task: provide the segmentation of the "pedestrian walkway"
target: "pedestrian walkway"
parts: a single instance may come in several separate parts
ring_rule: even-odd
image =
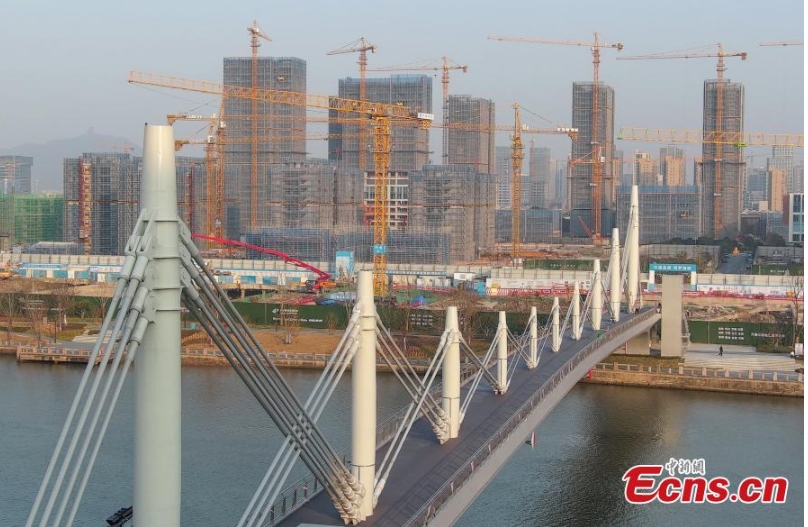
[[[685,367],[697,367],[716,368],[734,371],[759,370],[793,372],[801,364],[797,364],[794,359],[787,354],[767,353],[757,353],[755,347],[749,346],[723,345],[723,356],[718,356],[720,345],[693,343],[684,355],[684,361]]]

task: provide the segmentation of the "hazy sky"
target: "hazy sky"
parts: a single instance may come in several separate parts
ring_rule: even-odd
[[[452,71],[450,92],[491,98],[497,103],[497,123],[512,123],[511,103],[515,101],[557,124],[570,124],[572,82],[592,80],[592,64],[590,48],[490,41],[486,35],[530,36],[562,40],[590,41],[596,29],[604,42],[625,44],[620,56],[682,50],[722,42],[726,51],[748,51],[748,61],[728,57],[725,77],[746,84],[746,131],[803,133],[804,104],[804,47],[759,47],[760,42],[803,38],[804,26],[803,2],[796,0],[710,0],[667,2],[640,0],[546,2],[501,0],[361,2],[356,0],[277,2],[204,2],[143,0],[136,2],[31,0],[5,2],[0,12],[3,23],[0,32],[0,147],[78,136],[92,126],[97,133],[121,136],[141,145],[143,122],[164,123],[167,112],[213,113],[219,109],[213,98],[180,91],[153,89],[126,83],[128,71],[135,70],[222,82],[222,57],[250,55],[248,27],[255,18],[274,41],[262,43],[261,56],[295,56],[307,61],[308,93],[335,94],[339,77],[358,76],[357,55],[325,56],[327,52],[364,36],[379,49],[369,57],[370,68],[447,57],[470,68],[466,74]],[[701,129],[703,80],[715,77],[716,59],[615,61],[616,50],[603,50],[600,79],[616,89],[616,125]],[[569,141],[561,136],[532,136],[537,146],[551,146],[557,159],[569,154]],[[628,153],[638,149],[657,153],[661,144],[618,142],[618,147]],[[434,72],[433,89],[434,111],[440,119],[440,72]],[[188,122],[177,128],[177,138],[192,135],[200,126]],[[326,146],[321,140],[307,147],[313,155],[325,156]],[[549,125],[526,114],[523,121],[534,126]],[[309,124],[309,133],[324,132],[324,126]],[[766,154],[770,149],[749,149],[746,154]],[[433,133],[433,147],[439,150],[439,133]],[[507,134],[500,135],[498,144],[507,145]]]

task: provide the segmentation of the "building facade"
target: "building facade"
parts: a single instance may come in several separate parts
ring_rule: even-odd
[[[786,200],[786,212],[785,212],[787,227],[787,235],[786,242],[790,244],[795,244],[802,245],[804,242],[804,230],[805,198],[803,193],[788,193]]]
[[[660,149],[659,160],[659,168],[663,179],[662,184],[669,186],[679,186],[687,184],[686,171],[686,158],[683,149],[672,146],[667,146]]]
[[[534,147],[529,148],[529,160],[528,183],[526,187],[523,187],[523,198],[525,193],[527,200],[523,199],[524,208],[537,208],[542,209],[549,208],[554,195],[555,177],[555,164],[552,158],[552,154],[551,149],[543,147]]]
[[[33,158],[25,156],[6,155],[0,157],[0,191],[9,194],[30,194],[32,191],[32,174]]]
[[[638,190],[639,204],[640,244],[664,242],[676,237],[687,239],[696,239],[701,221],[701,199],[699,189],[694,186],[640,186]],[[617,199],[616,222],[620,227],[620,234],[624,238],[629,216],[631,186],[620,186],[617,191]]]
[[[510,210],[512,206],[511,190],[512,186],[512,147],[497,146],[495,150],[496,160],[496,210]]]
[[[0,245],[7,247],[18,245],[29,245],[41,241],[61,241],[63,232],[63,211],[64,201],[62,195],[12,194],[0,191],[0,210],[8,210],[9,214],[0,215],[0,237],[6,238],[2,233],[8,233],[8,239],[0,241]],[[11,217],[10,223],[6,223],[5,217]]]

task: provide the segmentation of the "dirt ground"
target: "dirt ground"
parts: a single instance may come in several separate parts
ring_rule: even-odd
[[[330,354],[338,344],[342,333],[336,331],[332,334],[321,332],[311,333],[299,332],[292,336],[292,344],[285,343],[285,332],[277,331],[256,331],[256,336],[263,348],[269,352],[280,352],[314,354]],[[183,339],[183,347],[191,349],[202,349],[214,347],[205,334],[199,332]]]

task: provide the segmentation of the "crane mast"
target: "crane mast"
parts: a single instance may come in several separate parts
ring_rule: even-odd
[[[593,57],[593,77],[592,104],[590,136],[591,147],[589,152],[585,157],[589,158],[588,164],[592,164],[591,193],[593,222],[592,239],[594,244],[600,245],[602,228],[602,187],[603,172],[602,161],[602,146],[599,139],[599,80],[600,48],[611,48],[620,51],[624,48],[622,43],[609,44],[600,42],[598,33],[594,32],[594,42],[570,41],[528,37],[518,37],[488,36],[489,40],[522,42],[555,45],[586,47],[591,49]]]
[[[366,82],[367,60],[367,50],[375,54],[376,46],[369,43],[364,36],[358,40],[339,49],[328,52],[327,55],[333,55],[351,53],[358,53],[359,57],[358,61],[360,73],[359,92],[359,101],[363,102],[366,101]],[[364,172],[366,169],[366,124],[360,124],[359,133],[358,163],[360,171]]]
[[[702,52],[698,51],[681,53],[677,52],[620,57],[616,60],[680,59],[701,58],[717,58],[716,70],[715,111],[714,131],[717,137],[722,137],[724,133],[724,74],[726,70],[725,57],[740,57],[742,61],[747,59],[747,52],[725,52],[722,43],[714,44],[716,51]],[[706,144],[714,144],[714,153],[713,164],[714,168],[713,191],[713,212],[712,233],[714,237],[719,237],[724,226],[723,217],[723,166],[725,143],[710,141]],[[707,128],[708,123],[704,121],[703,125],[705,137],[710,133]]]
[[[386,293],[387,192],[386,183],[390,157],[390,124],[392,119],[413,121],[426,130],[434,118],[433,114],[418,112],[405,106],[348,99],[324,95],[317,95],[277,90],[252,88],[248,89],[236,86],[136,72],[130,72],[129,79],[130,83],[220,95],[228,97],[263,101],[264,102],[325,109],[345,113],[358,113],[371,119],[374,126],[374,160],[377,164],[375,172],[376,176],[374,203],[374,210],[384,217],[385,221],[374,221],[374,282],[378,288],[374,290],[378,296]]]
[[[444,130],[442,134],[442,157],[444,166],[448,164],[448,133],[449,129],[448,112],[449,89],[450,75],[450,70],[460,70],[464,73],[468,71],[468,65],[452,64],[446,56],[443,56],[441,66],[419,65],[406,65],[376,68],[372,68],[368,71],[442,71],[442,82],[443,104],[442,108],[443,114],[442,120]]]
[[[520,226],[521,212],[521,176],[524,154],[524,147],[521,136],[521,123],[518,104],[514,103],[514,125],[512,139],[512,245],[511,256],[515,261],[519,256],[521,240]]]

